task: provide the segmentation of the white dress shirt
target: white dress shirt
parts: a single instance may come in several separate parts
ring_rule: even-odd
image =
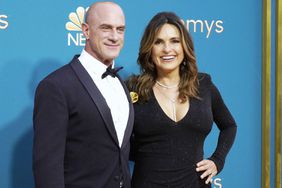
[[[113,78],[110,74],[102,80],[101,75],[106,71],[107,67],[106,65],[96,59],[84,50],[83,50],[81,54],[78,59],[87,71],[98,88],[106,101],[109,108],[110,108],[113,121],[117,135],[120,147],[121,147],[124,134],[128,120],[129,114],[129,103],[123,87],[117,77]],[[114,62],[112,66],[114,66]]]

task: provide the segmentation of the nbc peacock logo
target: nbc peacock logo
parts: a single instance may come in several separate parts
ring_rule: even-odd
[[[70,20],[66,23],[65,27],[69,32],[67,36],[68,46],[74,45],[77,46],[84,46],[85,44],[85,38],[82,32],[82,26],[81,26],[84,21],[84,17],[89,7],[85,8],[81,7],[78,7],[75,12],[71,12],[68,17],[69,19]]]

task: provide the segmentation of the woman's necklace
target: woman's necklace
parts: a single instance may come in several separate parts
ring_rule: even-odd
[[[161,88],[156,87],[159,91],[162,96],[163,96],[170,101],[172,108],[172,118],[176,123],[176,104],[175,104],[177,100],[178,97],[177,97],[174,99],[172,99],[163,93],[160,89]],[[174,88],[172,87],[177,87],[178,85],[174,86],[168,86],[166,87],[170,87]],[[157,80],[158,86],[159,84],[162,88],[163,86],[158,83],[158,82]]]
[[[170,89],[178,87],[179,84],[173,85],[165,85],[161,83],[158,81],[156,81],[157,84],[162,87],[168,89]]]

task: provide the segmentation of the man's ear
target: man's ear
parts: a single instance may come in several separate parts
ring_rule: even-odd
[[[89,27],[87,23],[82,23],[81,27],[82,25],[82,31],[86,39],[89,39]]]

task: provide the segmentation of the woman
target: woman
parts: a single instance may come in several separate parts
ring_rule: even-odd
[[[211,183],[212,177],[218,174],[222,170],[226,156],[232,145],[236,134],[236,124],[230,113],[224,103],[219,92],[212,82],[209,74],[198,73],[192,40],[183,24],[178,16],[173,13],[167,12],[161,12],[154,16],[146,28],[140,44],[138,63],[141,68],[141,74],[130,78],[127,83],[130,90],[136,93],[139,99],[134,105],[135,111],[135,122],[132,139],[132,144],[131,157],[135,162],[132,183],[133,188],[162,188],[166,187],[175,188],[196,188],[211,187]],[[215,122],[220,131],[218,144],[214,153],[207,159],[203,159],[203,150],[204,140],[211,130],[213,122]]]

